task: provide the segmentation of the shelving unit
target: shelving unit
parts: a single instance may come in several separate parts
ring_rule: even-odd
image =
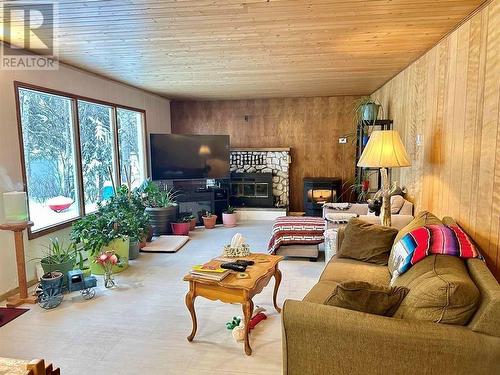
[[[372,176],[376,176],[376,178],[370,178],[370,184],[369,193],[374,193],[381,188],[381,182],[379,168],[370,168],[356,167],[368,140],[364,141],[364,134],[370,134],[374,130],[392,130],[393,121],[388,119],[376,120],[374,124],[372,121],[363,121],[358,123],[356,132],[357,136],[356,149],[356,157],[355,161],[356,165],[355,170],[355,182],[362,181],[361,177],[364,173],[369,172],[367,173],[373,172]]]

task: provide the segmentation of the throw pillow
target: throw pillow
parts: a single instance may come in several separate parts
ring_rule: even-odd
[[[395,214],[399,213],[405,202],[405,199],[400,195],[394,195],[390,197],[391,214]]]
[[[414,219],[407,225],[399,231],[394,241],[394,244],[398,243],[406,234],[419,227],[427,225],[441,225],[443,224],[441,220],[431,213],[426,211],[422,211],[416,215]],[[393,247],[390,254],[388,264],[389,271],[392,275],[394,271],[397,267],[395,260],[395,252]]]
[[[387,265],[389,252],[393,244],[394,239],[398,232],[396,229],[375,224],[371,224],[363,221],[357,218],[352,218],[345,228],[343,241],[339,250],[338,256],[342,258],[349,258],[382,265]]]
[[[330,297],[326,300],[325,304],[328,305],[373,314],[385,316],[393,316],[399,307],[409,290],[404,287],[391,287],[372,284],[367,282],[357,281],[348,281],[338,285]]]

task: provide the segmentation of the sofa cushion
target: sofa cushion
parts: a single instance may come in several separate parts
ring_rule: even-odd
[[[387,265],[388,256],[394,240],[398,232],[396,229],[376,224],[372,224],[356,218],[352,218],[345,228],[344,234],[344,238],[340,247],[338,255],[342,258],[349,258],[376,264]]]
[[[346,258],[341,258],[334,256],[325,268],[320,278],[320,281],[334,281],[338,283],[351,280],[363,281],[375,284],[384,285],[389,285],[390,277],[387,266],[379,265]]]
[[[394,315],[395,318],[412,319],[443,323],[463,325],[467,324],[477,309],[480,299],[480,292],[470,277],[464,260],[454,256],[442,255],[433,255],[427,257],[413,266],[405,273],[396,278],[393,286],[402,286],[408,288],[409,292]]]
[[[392,287],[364,282],[358,281],[349,281],[338,284],[331,296],[326,300],[325,304],[342,308],[373,314],[385,316],[392,316],[408,293],[408,289],[404,287]]]
[[[431,213],[426,211],[422,211],[408,224],[399,231],[396,236],[394,240],[394,244],[398,243],[401,239],[403,237],[408,233],[419,227],[427,225],[442,225],[441,220]],[[388,264],[389,271],[392,275],[397,266],[395,261],[394,246],[390,253]]]
[[[308,293],[303,299],[303,301],[316,303],[320,304],[324,304],[331,295],[336,288],[339,283],[332,281],[319,281]]]

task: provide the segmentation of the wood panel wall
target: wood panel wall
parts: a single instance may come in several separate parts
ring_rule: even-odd
[[[394,128],[399,130],[412,160],[412,167],[393,171],[394,180],[398,177],[407,188],[418,209],[427,209],[440,216],[448,215],[454,217],[480,246],[490,268],[500,281],[500,147],[499,110],[500,88],[500,21],[500,1],[496,0],[489,3],[471,18],[426,54],[374,93],[394,121]],[[421,146],[416,145],[417,135],[423,137]]]
[[[232,147],[291,147],[292,163],[290,167],[290,210],[295,211],[303,211],[303,177],[340,177],[344,181],[352,179],[354,171],[354,162],[355,146],[351,143],[339,145],[338,140],[340,136],[353,131],[355,126],[352,109],[355,97],[336,97],[294,98],[221,101],[175,101],[171,103],[171,114],[172,132],[182,134],[230,134]],[[247,114],[249,121],[244,121]]]

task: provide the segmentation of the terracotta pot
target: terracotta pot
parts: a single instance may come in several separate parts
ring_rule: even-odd
[[[189,234],[190,226],[190,222],[184,222],[182,223],[170,223],[172,228],[172,234],[177,235],[187,235]]]
[[[196,228],[197,220],[198,219],[194,218],[190,221],[190,230],[194,230]]]
[[[237,224],[237,214],[235,213],[230,214],[226,213],[223,213],[222,215],[223,221],[223,225],[226,227],[235,227]]]
[[[216,226],[215,225],[217,219],[217,215],[210,215],[212,216],[208,217],[203,216],[202,218],[206,229],[212,229]]]

